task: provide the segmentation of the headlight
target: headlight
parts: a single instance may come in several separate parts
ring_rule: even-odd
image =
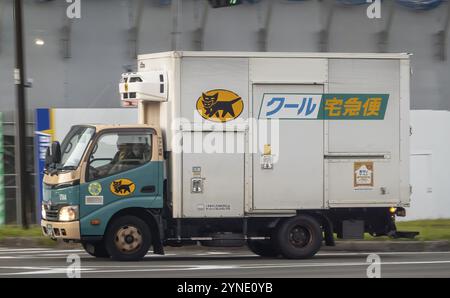
[[[61,221],[74,221],[78,219],[78,206],[65,206],[60,209],[59,212],[58,220]]]
[[[43,203],[41,206],[41,218],[45,220],[46,218],[46,213]]]

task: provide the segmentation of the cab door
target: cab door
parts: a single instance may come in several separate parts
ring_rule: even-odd
[[[106,130],[98,135],[89,150],[85,174],[85,183],[80,184],[80,214],[82,233],[95,236],[95,228],[90,225],[91,218],[100,219],[104,228],[108,219],[119,210],[135,207],[146,208],[162,208],[162,162],[158,158],[155,134],[153,130],[147,129],[133,130],[122,129],[118,130]]]

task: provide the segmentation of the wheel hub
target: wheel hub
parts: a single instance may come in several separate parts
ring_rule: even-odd
[[[289,240],[292,245],[299,248],[305,247],[311,240],[311,234],[308,229],[305,228],[300,226],[294,226],[296,227],[292,228],[289,234]]]
[[[132,253],[136,251],[141,247],[142,243],[142,238],[141,233],[139,229],[133,226],[124,226],[117,231],[115,239],[115,244],[118,249],[124,253]]]
[[[134,237],[131,235],[127,235],[125,238],[125,242],[128,244],[130,244],[134,242]]]

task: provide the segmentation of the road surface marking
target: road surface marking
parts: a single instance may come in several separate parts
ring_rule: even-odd
[[[100,273],[121,273],[144,272],[156,272],[179,271],[191,271],[214,270],[229,270],[238,269],[242,270],[257,269],[291,268],[302,268],[333,267],[367,266],[367,262],[352,262],[348,263],[321,263],[299,264],[252,264],[230,265],[176,265],[138,266],[134,268],[130,266],[82,266],[81,270],[83,274]],[[24,267],[10,266],[0,267],[1,269],[29,270],[24,272],[2,273],[0,275],[3,276],[30,275],[41,275],[62,274],[66,272],[67,267],[32,267],[28,266]],[[450,260],[446,261],[404,261],[382,262],[380,266],[405,265],[425,265],[446,264],[450,264]],[[120,269],[105,269],[108,268],[118,268]]]

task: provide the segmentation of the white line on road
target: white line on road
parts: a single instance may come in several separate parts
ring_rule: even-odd
[[[246,265],[218,265],[214,266],[208,265],[201,265],[191,266],[184,268],[164,268],[160,269],[152,268],[146,268],[118,270],[89,270],[84,273],[128,273],[135,272],[180,271],[214,270],[251,269],[263,269],[286,268],[297,268],[320,267],[337,267],[360,266],[368,266],[368,263],[364,262],[360,263],[324,263],[302,264],[269,264],[262,266],[258,264]],[[429,262],[386,262],[381,264],[382,266],[387,265],[413,265],[436,264],[450,264],[450,261],[431,261]]]
[[[438,254],[450,254],[450,251],[446,251],[440,252],[437,251],[433,252],[322,252],[315,255],[318,256],[338,256],[365,255],[374,254],[381,255],[417,255]]]
[[[294,268],[333,267],[367,266],[369,264],[365,262],[351,262],[349,263],[320,263],[298,264],[253,264],[231,265],[190,265],[154,266],[139,266],[134,268],[131,266],[83,266],[81,269],[84,274],[99,273],[121,273],[144,272],[186,271],[213,270],[228,270],[239,269],[243,270],[256,269]],[[7,266],[9,267],[0,267],[0,269],[31,270],[33,271],[9,273],[1,273],[0,276],[29,275],[60,274],[65,273],[66,267],[13,267]],[[439,264],[443,265],[450,264],[450,261],[394,261],[392,262],[382,262],[380,266],[405,265],[434,265]],[[114,268],[116,267],[120,267],[120,269],[98,269],[101,268]]]

